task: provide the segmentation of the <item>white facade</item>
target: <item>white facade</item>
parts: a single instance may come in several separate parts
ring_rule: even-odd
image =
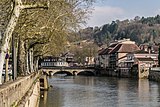
[[[95,61],[94,57],[86,57],[85,59],[86,65],[94,65],[95,64],[94,59]]]
[[[42,62],[41,64],[42,68],[44,66],[48,67],[46,66],[61,66],[59,67],[63,66],[68,67],[69,66],[67,62],[59,61],[55,62]]]
[[[148,53],[144,54],[139,54],[141,53],[138,54],[131,53],[127,54],[127,60],[125,61],[128,61],[133,60],[134,62],[135,58],[152,58],[154,61],[156,66],[157,64],[158,66],[158,54],[148,54],[150,53],[146,54]]]

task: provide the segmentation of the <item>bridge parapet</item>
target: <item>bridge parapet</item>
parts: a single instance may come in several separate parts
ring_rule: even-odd
[[[67,74],[67,72],[71,74],[71,75],[75,75],[80,73],[83,72],[90,72],[95,75],[96,75],[95,69],[94,68],[80,67],[45,67],[41,69],[48,75],[53,75],[58,72],[66,72]]]

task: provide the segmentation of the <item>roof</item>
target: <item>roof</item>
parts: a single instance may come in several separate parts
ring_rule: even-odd
[[[99,55],[104,55],[108,54],[111,50],[112,49],[107,48],[102,50],[99,52]]]
[[[136,58],[137,60],[142,61],[155,61],[151,58],[150,57],[146,58]]]
[[[125,56],[127,55],[123,56],[117,59],[118,60],[122,59],[128,56]]]
[[[109,54],[109,52],[113,49],[108,48],[107,49],[104,53],[105,54]]]
[[[99,51],[99,55],[105,55],[103,54],[107,52],[106,51],[108,50],[108,48],[104,49],[104,48]]]
[[[104,48],[100,50],[99,51],[99,55],[105,55],[109,53],[117,44],[114,43],[109,46],[109,47],[104,49]]]
[[[118,44],[114,47],[116,48],[112,48],[114,49],[109,53],[117,53],[115,52],[124,53],[129,53],[140,49],[139,48],[136,44]]]
[[[148,54],[148,52],[143,50],[137,50],[132,53],[136,54]]]
[[[149,50],[150,48],[151,53],[158,53],[159,46],[155,45],[147,44],[142,44],[138,47],[140,47],[140,49],[144,50],[145,49]]]
[[[122,45],[123,44],[117,44],[113,49],[113,51],[112,49],[110,53],[114,53],[118,52],[118,51]]]
[[[110,45],[109,48],[114,48],[117,44],[118,43],[114,43]]]

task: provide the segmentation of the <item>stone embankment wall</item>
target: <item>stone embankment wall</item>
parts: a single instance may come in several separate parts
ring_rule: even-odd
[[[12,82],[9,82],[0,86],[0,107],[34,107],[38,106],[37,104],[39,97],[39,92],[40,88],[38,79],[37,79],[39,76],[40,75],[35,73],[28,76],[24,77],[22,77]]]

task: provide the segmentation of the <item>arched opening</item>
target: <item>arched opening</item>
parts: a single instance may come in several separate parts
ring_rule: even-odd
[[[72,76],[73,74],[67,71],[58,71],[53,74],[55,76]]]
[[[44,70],[42,70],[42,74],[45,75],[49,76],[49,72]]]
[[[50,72],[49,70],[49,76],[52,76],[53,75],[51,70]]]
[[[83,71],[81,72],[80,72],[76,75],[88,76],[95,76],[95,73],[91,71]]]
[[[73,71],[73,75],[76,76],[77,75],[77,71]]]

